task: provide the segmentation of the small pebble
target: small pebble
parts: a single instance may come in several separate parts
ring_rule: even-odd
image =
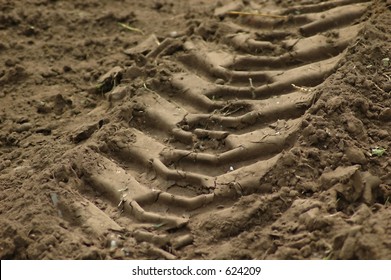
[[[175,38],[176,38],[180,36],[178,32],[176,31],[171,31],[169,34],[170,37]]]

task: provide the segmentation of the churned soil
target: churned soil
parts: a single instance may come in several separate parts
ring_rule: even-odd
[[[338,0],[328,1],[309,0],[293,1],[259,0],[250,1],[98,0],[30,0],[0,0],[0,259],[391,259],[391,33],[391,1]]]

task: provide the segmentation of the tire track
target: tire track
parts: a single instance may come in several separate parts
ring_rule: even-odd
[[[151,87],[139,88],[129,102],[122,125],[107,125],[97,137],[104,142],[104,148],[81,147],[71,154],[72,168],[84,184],[95,190],[114,205],[111,211],[117,207],[132,220],[131,225],[121,225],[131,231],[136,240],[149,242],[164,250],[161,257],[174,258],[181,253],[177,251],[193,241],[187,225],[193,216],[203,223],[213,207],[207,205],[223,204],[229,206],[240,196],[260,191],[259,180],[276,164],[283,153],[292,146],[300,132],[302,116],[315,100],[315,88],[321,87],[322,82],[337,69],[346,49],[356,37],[362,25],[356,23],[369,5],[364,1],[349,1],[345,0],[293,7],[273,12],[279,18],[240,16],[231,12],[249,9],[240,2],[218,8],[215,12],[216,17],[210,24],[216,28],[213,40],[194,35],[183,43],[183,49],[173,55],[157,58],[162,65],[173,66],[177,70],[169,75],[169,89],[163,89],[156,83]],[[154,229],[146,229],[145,223],[155,225]]]

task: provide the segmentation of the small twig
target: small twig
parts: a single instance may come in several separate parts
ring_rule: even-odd
[[[228,104],[222,108],[217,110],[217,109],[213,111],[215,112],[217,111],[221,113],[222,115],[227,116],[231,115],[245,108],[242,106],[240,106],[234,109],[230,110],[230,108],[232,104]]]
[[[312,89],[310,88],[303,88],[305,87],[296,86],[295,84],[291,84],[294,88],[303,92],[308,93],[312,92]]]
[[[253,85],[252,78],[249,78],[250,88],[252,96],[253,100],[254,99],[256,98],[255,91],[255,87]]]
[[[161,99],[161,96],[155,91],[147,87],[146,83],[144,81],[143,85],[143,89],[144,88],[155,95],[156,95],[157,99],[156,100],[157,103],[161,104],[162,103],[158,101]],[[173,103],[176,105],[177,105],[178,108],[182,108],[174,101],[170,101]]]
[[[127,194],[123,194],[119,203],[117,206],[117,208],[123,210],[123,206],[121,209],[121,205],[122,207],[125,202],[126,202],[126,198]]]
[[[280,195],[277,197],[282,201],[284,201],[282,202],[286,205],[288,205],[287,201]]]
[[[226,14],[234,15],[247,16],[256,16],[267,17],[274,18],[287,19],[288,17],[289,16],[278,15],[266,14],[255,12],[245,12],[235,11],[231,11]]]
[[[228,116],[233,114],[241,110],[242,109],[244,108],[242,107],[237,107],[237,108],[231,111],[224,112],[223,114],[224,116]]]
[[[146,83],[144,81],[143,85],[143,89],[144,88],[150,92],[151,92],[159,96],[160,99],[160,96],[153,90],[147,87]]]
[[[291,51],[295,46],[301,39],[302,38],[300,38],[296,40],[293,44],[289,46],[289,51]]]
[[[381,88],[374,82],[372,80],[372,84],[379,90],[384,93],[388,93],[386,92]]]
[[[129,25],[122,23],[118,22],[118,25],[130,31],[136,32],[141,34],[144,35],[144,33],[141,29],[129,26]]]
[[[128,190],[128,187],[126,187],[124,188],[117,191],[119,192],[124,192]]]

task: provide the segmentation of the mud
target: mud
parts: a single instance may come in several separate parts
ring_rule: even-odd
[[[391,82],[390,41],[391,1],[338,0],[334,1],[218,1],[106,1],[0,1],[0,235],[0,255],[2,259],[391,259],[391,217],[390,206],[391,184],[390,134],[391,110],[390,98]]]

